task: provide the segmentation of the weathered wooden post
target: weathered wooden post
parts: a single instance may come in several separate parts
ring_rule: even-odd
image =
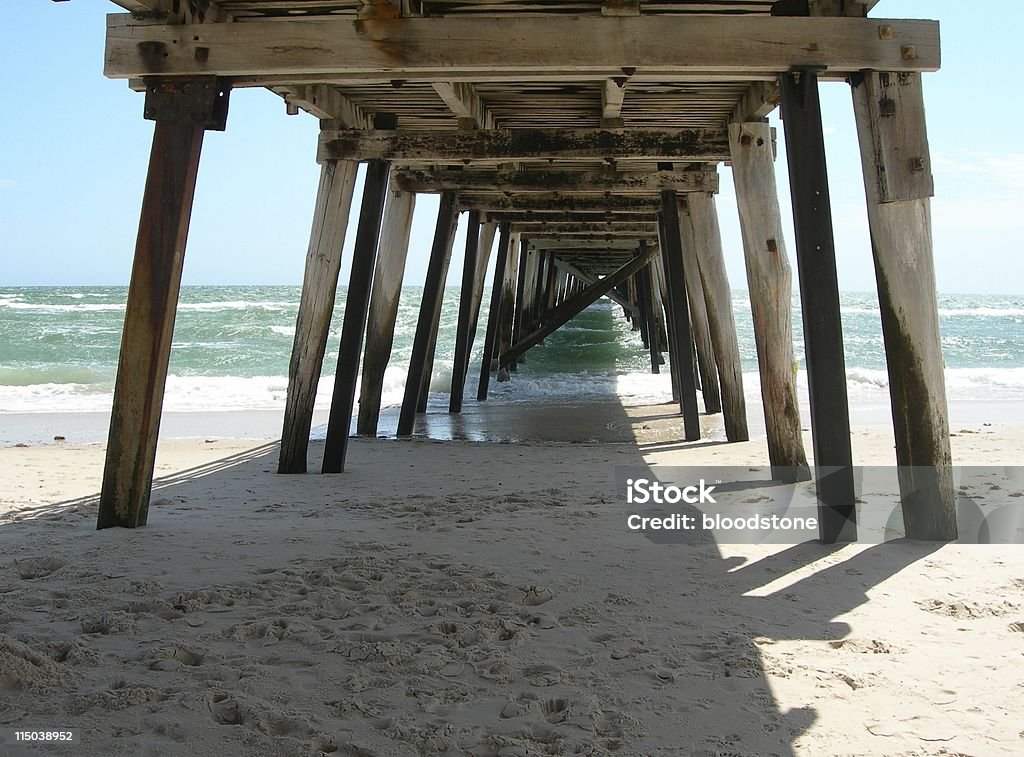
[[[548,319],[548,314],[556,307],[557,303],[559,270],[556,263],[556,253],[548,253],[548,262],[547,277],[545,283],[545,299],[541,321],[544,322]]]
[[[415,205],[415,193],[392,189],[386,200],[376,264],[370,297],[357,422],[357,433],[366,436],[376,436],[382,399],[382,386],[392,348]]]
[[[664,256],[663,252],[656,257],[655,262],[651,267],[659,313],[664,329],[665,344],[667,348],[669,364],[669,372],[673,402],[678,402],[680,398],[680,392],[679,373],[677,369],[679,362],[675,355],[676,344],[672,334],[672,315],[668,303],[669,299],[664,264]],[[659,239],[662,240],[661,226],[659,223]],[[660,249],[664,250],[664,246],[662,241]]]
[[[520,262],[520,235],[517,231],[511,235],[508,249],[498,313],[498,325],[495,351],[493,355],[492,364],[497,371],[497,381],[502,382],[509,380],[508,372],[515,369],[516,361],[514,361],[503,371],[496,362],[499,354],[508,350],[513,343],[514,323],[514,312],[516,304],[518,273],[521,269]]]
[[[389,163],[382,160],[369,160],[367,166],[346,300],[337,367],[328,424],[322,468],[322,473],[340,473],[344,471],[361,352],[384,205],[388,185]]]
[[[529,325],[531,330],[543,322],[545,314],[548,309],[550,282],[553,276],[554,263],[552,253],[540,250],[536,296],[533,319]]]
[[[529,254],[529,243],[527,239],[521,238],[520,243],[514,307],[512,319],[512,327],[509,346],[519,340],[523,329],[523,321],[528,308],[527,300],[532,282],[530,277],[532,258]],[[509,367],[512,372],[516,372],[519,360],[514,360]]]
[[[462,408],[465,384],[472,345],[472,324],[475,283],[481,233],[480,212],[476,210],[470,210],[466,238],[466,242],[455,349],[450,392],[449,413],[460,413]]]
[[[433,328],[430,338],[418,401],[416,407],[416,413],[421,414],[426,413],[429,400],[429,395],[436,355],[436,348],[438,335],[440,324],[440,319]]]
[[[641,340],[645,350],[651,350],[651,343],[650,339],[648,303],[645,294],[643,279],[646,267],[632,276],[632,289],[636,294],[637,311],[635,321],[640,333]],[[633,256],[641,255],[645,249],[639,246]]]
[[[441,195],[437,220],[426,275],[404,392],[397,433],[400,437],[412,434],[416,414],[423,389],[424,377],[429,369],[429,355],[434,345],[443,303],[444,290],[458,218],[458,210],[454,193],[446,192]]]
[[[143,116],[156,121],[125,315],[96,528],[145,526],[147,520],[161,413],[187,237],[204,131],[225,129],[230,85],[211,77],[193,80],[155,80],[148,84]]]
[[[839,295],[823,134],[816,71],[805,69],[780,76],[791,191],[795,224],[797,257],[800,287],[820,523],[819,530],[822,543],[856,540],[856,517],[848,402]]]
[[[500,305],[503,288],[505,284],[505,273],[511,248],[511,240],[510,225],[507,221],[499,225],[499,242],[487,323],[478,385],[477,400],[482,402],[487,399],[492,363],[496,356],[496,347]]]
[[[674,341],[680,392],[679,400],[684,423],[684,436],[687,441],[699,440],[701,436],[693,365],[694,359],[692,334],[687,304],[688,300],[683,258],[677,193],[673,190],[664,190],[661,194],[662,257],[664,262],[671,317],[671,329],[669,337]]]
[[[645,323],[645,328],[648,338],[648,348],[650,356],[652,374],[660,374],[660,366],[659,336],[654,303],[652,294],[651,265],[638,272],[638,282],[641,302],[643,303],[642,313]],[[646,241],[640,240],[638,254],[645,254],[647,247]]]
[[[810,478],[802,437],[796,381],[791,312],[792,288],[791,271],[787,256],[775,177],[771,127],[765,121],[730,124],[730,153],[740,221],[758,361],[769,457],[773,478],[786,481],[805,480]]]
[[[714,195],[700,192],[687,194],[690,224],[700,271],[700,281],[703,286],[711,340],[714,352],[720,385],[726,435],[731,443],[749,440],[740,353],[732,306],[731,288],[725,265],[724,254]]]
[[[323,163],[315,207],[289,369],[289,376],[279,459],[278,474],[305,473],[307,469],[307,452],[317,389],[328,339],[335,302],[343,249],[358,166],[358,162],[329,160]]]
[[[932,244],[930,197],[934,194],[920,74],[867,72],[852,79],[854,106],[862,158],[870,228],[887,361],[903,513],[907,538],[926,540],[952,540],[957,538],[954,485],[952,478],[948,412],[945,389]]]
[[[692,333],[695,342],[697,361],[705,410],[709,414],[714,414],[722,411],[719,379],[708,320],[708,309],[705,298],[697,252],[697,246],[700,242],[696,238],[693,224],[688,211],[680,207],[679,214],[683,261],[683,270],[686,282]]]
[[[498,227],[498,223],[489,221],[481,224],[480,241],[477,251],[477,259],[473,285],[472,306],[468,347],[470,356],[474,345],[485,288],[486,275]],[[466,368],[468,372],[469,361],[467,358]]]

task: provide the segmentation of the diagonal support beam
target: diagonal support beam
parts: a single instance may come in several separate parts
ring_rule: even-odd
[[[614,288],[628,280],[631,276],[649,263],[657,253],[657,248],[649,248],[645,253],[634,258],[611,274],[597,281],[563,302],[546,315],[544,325],[514,345],[499,357],[499,365],[506,366],[565,324],[587,307],[595,302]]]
[[[587,285],[592,285],[600,281],[597,277],[585,272],[576,266],[565,260],[557,257],[554,262],[557,267],[578,279]],[[627,299],[623,297],[613,289],[608,292],[606,296],[617,304],[629,311],[636,312],[636,306]]]

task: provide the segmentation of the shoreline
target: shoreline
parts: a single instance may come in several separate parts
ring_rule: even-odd
[[[662,414],[671,415],[673,404],[623,404],[614,398],[573,400],[569,397],[562,404],[486,403],[467,403],[462,414],[453,416],[439,409],[418,418],[414,434],[440,440],[503,441],[633,441],[633,437],[611,433],[601,425],[602,416],[613,415],[611,422],[646,408],[660,408]],[[248,409],[242,410],[164,411],[159,435],[162,440],[198,437],[270,440],[279,439],[284,409]],[[0,448],[23,444],[35,445],[54,444],[54,436],[63,436],[67,444],[106,443],[110,412],[34,412],[30,413],[0,413]],[[962,427],[975,427],[987,424],[1024,424],[1024,403],[1010,400],[962,401],[949,402],[951,434],[957,434]],[[851,404],[851,426],[873,429],[891,427],[891,410],[887,403]],[[748,397],[747,414],[752,437],[764,437],[764,420],[756,397]],[[381,410],[378,437],[393,438],[400,407],[392,406]],[[329,408],[318,405],[314,413],[311,439],[323,439]],[[714,434],[721,429],[721,416],[702,416],[702,423]],[[801,415],[805,429],[809,426],[809,408],[802,402]],[[550,414],[556,421],[540,419],[541,413]]]

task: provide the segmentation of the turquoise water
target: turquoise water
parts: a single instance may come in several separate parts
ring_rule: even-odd
[[[69,411],[109,411],[127,290],[123,287],[60,287],[52,288],[0,288],[0,412]],[[173,411],[282,407],[300,289],[286,286],[183,287],[175,331],[165,407]],[[621,316],[621,309],[606,301],[596,304],[531,353],[512,382],[493,386],[492,402],[530,402],[612,394],[643,401],[664,401],[669,395],[668,377],[649,375],[646,350]],[[1024,296],[947,295],[939,300],[950,399],[1024,399]],[[851,398],[884,399],[886,384],[884,356],[877,302],[871,294],[845,293],[841,299]],[[384,381],[384,404],[400,403],[421,293],[419,286],[404,288],[391,363]],[[446,403],[457,315],[457,290],[447,290],[432,385],[435,403]],[[744,372],[753,375],[757,366],[747,293],[738,290],[734,301]],[[339,294],[324,375],[334,374],[345,299],[344,287]],[[798,308],[794,306],[797,359],[802,364],[803,350]],[[321,398],[326,404],[331,384],[322,381]],[[479,324],[477,348],[482,344],[484,323]]]

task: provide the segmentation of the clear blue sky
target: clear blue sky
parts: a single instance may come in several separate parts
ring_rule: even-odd
[[[128,280],[153,124],[142,119],[143,96],[102,77],[105,13],[119,10],[110,2],[87,0],[55,3],[38,0],[14,4],[0,33],[0,68],[5,73],[4,102],[0,112],[0,285],[123,284]],[[1015,74],[1024,9],[1011,0],[981,4],[952,0],[881,0],[873,16],[935,18],[942,22],[943,71],[924,76],[937,192],[933,207],[938,284],[941,292],[1024,292],[1019,244],[1024,235],[1024,150],[1012,132],[1024,115]],[[281,99],[261,89],[233,92],[227,132],[206,135],[184,274],[186,284],[249,283],[300,283],[318,174],[314,157],[318,123],[308,115],[286,116]],[[822,89],[841,288],[863,291],[874,287],[858,151],[848,87],[831,83]],[[731,280],[737,288],[745,287],[738,223],[728,168],[724,170],[719,204]],[[406,282],[422,284],[436,207],[434,197],[419,198]],[[788,192],[783,149],[779,154],[780,194],[788,214]],[[454,261],[449,281],[458,281],[460,266]],[[346,278],[351,255],[347,251],[342,276]],[[792,232],[786,237],[792,255]]]

